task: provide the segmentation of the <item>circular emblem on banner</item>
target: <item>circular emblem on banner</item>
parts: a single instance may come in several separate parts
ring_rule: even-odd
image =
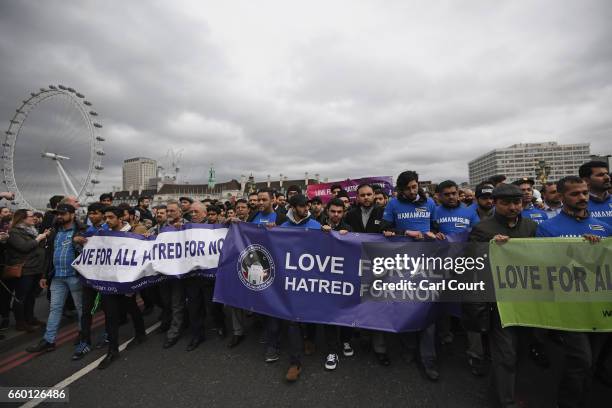
[[[245,248],[240,254],[237,264],[238,275],[242,283],[248,288],[255,291],[260,291],[266,289],[273,283],[275,275],[275,268],[273,258],[266,248],[258,244],[253,244]]]

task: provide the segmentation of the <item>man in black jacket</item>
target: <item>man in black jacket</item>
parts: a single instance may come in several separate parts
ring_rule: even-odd
[[[382,233],[382,220],[384,208],[374,205],[374,190],[371,184],[362,184],[357,187],[357,206],[349,210],[345,218],[345,222],[351,227],[352,232],[367,233]],[[390,362],[387,352],[384,332],[380,331],[372,331],[372,346],[379,363],[384,366],[388,366]]]
[[[483,303],[481,304],[464,304],[464,315],[473,316],[467,327],[473,331],[488,332],[492,361],[492,370],[493,382],[498,400],[502,407],[515,406],[515,386],[518,328],[514,327],[502,328],[498,310],[495,303]],[[492,239],[499,244],[503,244],[511,238],[526,238],[535,237],[537,226],[535,222],[521,216],[523,192],[516,185],[500,184],[492,192],[495,205],[495,214],[476,225],[470,233],[470,242],[488,242]]]
[[[347,212],[345,220],[348,225],[352,228],[352,232],[371,233],[382,233],[382,219],[384,208],[374,205],[374,192],[373,187],[369,184],[360,184],[357,189],[357,206]]]

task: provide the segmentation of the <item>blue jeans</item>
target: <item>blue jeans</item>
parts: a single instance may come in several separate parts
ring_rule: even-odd
[[[59,327],[66,298],[70,291],[78,314],[79,329],[82,315],[82,288],[80,280],[76,275],[69,277],[53,277],[49,290],[50,292],[50,310],[45,333],[43,339],[49,343],[54,343]]]

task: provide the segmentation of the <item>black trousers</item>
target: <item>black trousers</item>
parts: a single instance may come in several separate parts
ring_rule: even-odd
[[[183,280],[183,284],[185,291],[190,327],[192,338],[204,338],[205,334],[206,303],[205,301],[207,289],[203,278],[197,277],[191,277]]]
[[[119,342],[119,334],[120,318],[122,309],[126,311],[131,317],[134,327],[136,336],[145,335],[144,321],[140,310],[136,302],[135,296],[128,296],[120,294],[113,294],[111,295],[103,295],[102,299],[106,318],[106,327],[109,343],[109,352],[118,352]]]
[[[81,329],[81,336],[80,334],[81,341],[88,343],[90,345],[92,344],[91,337],[91,326],[93,317],[92,312],[97,294],[98,292],[89,286],[83,285],[82,290],[82,304]]]
[[[34,307],[37,293],[38,293],[37,289],[41,277],[40,273],[35,275],[24,275],[18,278],[7,280],[5,281],[10,289],[14,291],[15,300],[14,300],[12,308],[16,322],[31,322],[34,317]],[[2,291],[6,291],[3,287]]]
[[[207,312],[211,314],[213,319],[213,323],[216,329],[225,329],[225,322],[224,305],[220,303],[213,302],[214,288],[215,284],[215,279],[207,278],[201,278],[204,282],[204,286],[205,288],[204,293]]]
[[[145,308],[152,308],[156,306],[162,307],[162,303],[159,295],[157,286],[150,286],[145,288],[140,291],[140,295],[143,300]]]
[[[558,406],[562,408],[570,408],[585,407],[587,402],[586,400],[591,387],[594,368],[602,351],[604,345],[610,333],[591,333],[569,332],[561,332],[563,340],[563,349],[565,356],[565,368],[561,382],[559,386],[558,401]]]
[[[287,321],[266,315],[265,320],[265,331],[267,347],[268,350],[274,350],[278,351],[280,347],[280,343],[281,331],[284,324],[286,324],[287,328],[289,347],[288,351],[289,355],[290,365],[296,365],[301,366],[302,355],[304,348],[303,336],[301,327],[299,323],[291,321]]]
[[[504,407],[515,404],[515,387],[517,360],[518,336],[519,328],[515,327],[510,327],[502,328],[498,313],[496,309],[491,315],[491,327],[488,338],[489,338],[492,363],[492,370],[491,374],[497,398],[501,406]]]

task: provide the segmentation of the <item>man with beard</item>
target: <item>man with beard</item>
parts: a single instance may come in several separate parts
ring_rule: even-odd
[[[384,208],[374,205],[374,190],[370,184],[365,183],[357,186],[357,205],[347,212],[345,219],[346,223],[351,227],[352,232],[367,233],[382,233],[382,220],[384,212]],[[390,365],[390,361],[387,352],[385,337],[385,333],[381,331],[370,331],[372,347],[378,362],[384,366]],[[338,192],[339,197],[343,192]],[[341,198],[336,199],[341,201]]]
[[[377,188],[374,191],[375,200],[375,204],[383,208],[387,205],[389,199],[388,195],[383,189]]]
[[[515,406],[515,388],[518,339],[518,328],[514,327],[502,328],[496,303],[465,303],[463,307],[463,313],[466,329],[478,333],[488,333],[492,362],[492,379],[498,402],[504,407]],[[526,238],[535,237],[537,225],[534,221],[521,215],[524,192],[517,186],[500,183],[493,191],[495,212],[493,216],[483,220],[472,229],[470,236],[470,242],[488,242],[493,240],[500,245],[512,238]]]
[[[557,191],[557,187],[555,182],[548,182],[544,184],[541,190],[541,193],[543,201],[543,210],[546,212],[549,219],[554,217],[560,213],[562,209],[562,203],[559,195]]]
[[[50,233],[47,239],[46,258],[46,268],[45,277],[39,281],[42,289],[47,288],[47,283],[51,281],[49,286],[50,298],[50,310],[45,333],[43,338],[37,345],[28,347],[25,351],[32,352],[51,351],[55,350],[55,342],[67,296],[71,293],[79,318],[79,327],[82,313],[82,286],[77,273],[71,265],[76,258],[76,245],[73,240],[76,235],[84,231],[85,227],[75,220],[76,208],[68,204],[61,204],[57,206],[56,213],[55,229]]]
[[[475,211],[480,220],[483,220],[492,216],[494,211],[493,208],[493,199],[492,194],[494,187],[492,184],[482,183],[477,185],[475,190],[476,204]]]
[[[256,192],[252,192],[248,194],[248,205],[250,213],[251,214],[255,214],[258,210],[258,193]]]
[[[136,208],[140,213],[140,219],[143,220],[147,219],[154,223],[155,221],[151,212],[149,209],[149,206],[151,201],[151,197],[147,196],[141,196],[138,200],[138,204]]]
[[[533,190],[534,180],[526,177],[514,181],[513,184],[520,188],[523,193],[523,200],[522,207],[523,205],[522,215],[523,217],[531,219],[538,224],[548,219],[547,213],[544,211],[534,206],[533,202],[534,200]]]
[[[396,183],[397,197],[390,200],[384,210],[383,219],[384,223],[383,228],[385,236],[402,235],[418,240],[431,239],[444,239],[442,234],[434,234],[431,230],[436,210],[434,201],[426,196],[425,192],[419,187],[417,173],[413,171],[404,171],[398,177]],[[420,360],[426,376],[432,381],[437,381],[439,377],[435,347],[435,323],[417,333],[419,354]],[[406,339],[408,348],[414,348],[414,334],[401,337]]]
[[[600,161],[593,161],[583,164],[579,169],[579,176],[585,180],[589,187],[589,207],[588,209],[593,217],[600,219],[609,225],[612,225],[612,195],[608,192],[612,187],[610,179],[609,169],[607,163]]]
[[[284,194],[280,192],[275,192],[275,196],[276,200],[274,207],[273,207],[275,212],[281,212],[285,215],[286,215],[287,209],[287,204],[286,199]]]
[[[257,193],[258,199],[258,211],[249,215],[248,222],[257,224],[272,225],[281,225],[286,219],[285,214],[279,210],[275,212],[273,209],[273,202],[274,192],[270,189],[262,189]]]
[[[447,180],[439,183],[436,189],[441,205],[437,207],[433,219],[437,226],[439,232],[446,235],[449,234],[468,232],[480,221],[475,211],[472,209],[462,205],[458,198],[458,186],[453,180]]]
[[[564,204],[561,213],[556,217],[544,222],[538,226],[537,237],[581,237],[594,244],[598,243],[604,238],[612,236],[612,227],[600,219],[592,217],[587,209],[589,205],[589,186],[581,177],[569,176],[561,179],[557,184],[557,190],[561,195]],[[561,331],[562,341],[566,364],[561,382],[559,386],[558,401],[558,407],[574,407],[585,406],[587,396],[590,390],[594,368],[606,342],[610,338],[610,333],[594,333]]]
[[[463,190],[464,192],[464,196],[463,203],[466,207],[470,207],[474,205],[474,193],[471,189],[467,188]]]

